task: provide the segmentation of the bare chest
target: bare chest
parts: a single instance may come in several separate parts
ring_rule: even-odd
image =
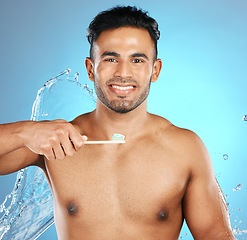
[[[164,221],[172,217],[174,213],[181,212],[181,203],[187,182],[188,178],[188,173],[176,154],[167,150],[158,150],[154,148],[150,149],[141,147],[120,149],[122,147],[109,149],[102,147],[88,146],[73,157],[69,157],[62,161],[47,162],[47,169],[51,187],[56,200],[63,213],[72,216],[80,216],[80,220],[85,218],[89,224],[89,222],[105,221],[120,220],[120,218],[130,219],[133,221],[142,220],[150,223],[156,220],[160,221]]]

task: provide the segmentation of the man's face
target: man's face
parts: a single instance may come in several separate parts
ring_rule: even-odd
[[[89,79],[94,81],[96,93],[99,100],[106,106],[116,112],[125,113],[137,108],[148,96],[151,81],[155,81],[158,79],[153,77],[153,69],[155,64],[154,57],[155,52],[154,48],[154,44],[147,30],[130,27],[123,27],[118,29],[103,31],[94,44],[93,49],[93,54],[94,58],[93,65],[93,79]]]

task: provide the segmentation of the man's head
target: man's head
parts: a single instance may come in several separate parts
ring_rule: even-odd
[[[131,7],[117,7],[97,15],[90,25],[88,38],[91,44],[90,58],[86,58],[86,66],[90,80],[94,81],[96,93],[98,98],[103,105],[112,110],[119,113],[126,113],[140,106],[146,99],[148,95],[150,87],[150,83],[157,80],[161,69],[161,60],[157,58],[156,46],[159,35],[156,21],[146,15],[146,13]]]
[[[160,36],[160,32],[158,29],[158,23],[145,12],[136,8],[137,7],[128,6],[120,7],[122,6],[117,6],[106,11],[100,12],[93,20],[90,24],[87,31],[87,38],[90,44],[90,58],[94,60],[94,56],[93,49],[94,43],[102,32],[111,29],[116,29],[121,27],[125,27],[130,26],[128,27],[142,28],[148,31],[150,36],[154,43],[154,60],[158,59],[157,58],[157,41]]]

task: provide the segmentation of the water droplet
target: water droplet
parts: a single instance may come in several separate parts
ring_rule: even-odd
[[[74,79],[77,83],[78,82],[79,74],[77,71],[76,74],[74,75]]]
[[[226,154],[225,154],[222,156],[224,160],[228,160],[229,156]]]
[[[65,70],[65,74],[69,74],[71,71],[71,69],[69,68]]]
[[[244,186],[242,184],[238,184],[234,189],[233,187],[233,191],[237,191],[242,190],[240,189]]]
[[[233,231],[234,235],[241,235],[245,233],[247,233],[247,230],[241,230],[238,228],[234,228]]]
[[[247,121],[247,115],[244,115],[242,119],[243,121]]]

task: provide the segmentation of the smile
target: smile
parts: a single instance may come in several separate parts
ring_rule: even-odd
[[[113,84],[109,85],[109,86],[112,92],[118,95],[127,95],[133,92],[134,91],[136,87],[133,85],[122,85]]]
[[[127,90],[132,89],[135,87],[133,86],[121,86],[115,85],[111,85],[111,87],[116,89],[123,90]]]

